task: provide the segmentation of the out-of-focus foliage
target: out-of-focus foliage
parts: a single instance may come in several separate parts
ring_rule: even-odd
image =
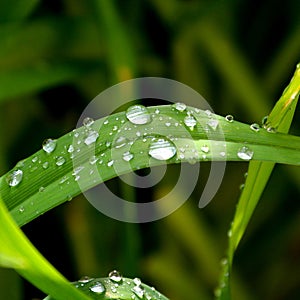
[[[260,123],[261,118],[267,114],[286,85],[300,57],[300,25],[299,16],[300,4],[298,0],[253,2],[249,0],[210,1],[148,0],[143,1],[73,0],[18,0],[13,2],[6,0],[0,2],[0,164],[1,176],[19,160],[38,150],[44,138],[61,136],[73,128],[86,105],[101,91],[123,80],[143,76],[159,76],[174,79],[189,85],[204,96],[219,115],[233,114],[237,120]],[[203,210],[198,209],[197,204],[209,170],[209,164],[201,164],[199,186],[185,205],[165,219],[149,224],[126,224],[110,219],[93,209],[82,196],[78,197],[71,202],[46,214],[23,228],[26,234],[43,254],[69,279],[74,281],[83,275],[94,277],[105,277],[110,270],[117,269],[126,276],[139,276],[171,299],[181,300],[188,294],[190,300],[211,299],[221,269],[219,263],[227,247],[226,235],[240,191],[239,187],[244,181],[245,164],[233,163],[228,165],[223,183],[214,200]],[[268,186],[237,252],[233,270],[233,284],[234,299],[296,299],[300,297],[299,185],[300,180],[299,167],[276,166]],[[151,189],[132,189],[118,180],[109,181],[110,188],[117,193],[129,195],[133,198],[151,201],[170,190],[176,182],[177,166],[171,166],[171,172],[159,185]],[[7,290],[1,284],[0,299],[18,300],[44,297],[41,293],[9,272],[1,269],[1,281],[15,288]],[[290,132],[299,135],[300,125],[295,121]],[[106,112],[111,106],[112,100],[102,104]],[[300,119],[297,111],[294,120]]]

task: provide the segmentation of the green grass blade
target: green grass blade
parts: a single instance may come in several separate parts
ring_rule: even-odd
[[[210,121],[212,116],[208,116],[206,112],[196,109],[188,108],[198,121],[197,126],[191,131],[184,123],[187,112],[179,112],[169,105],[148,108],[153,119],[150,125],[134,125],[127,120],[124,111],[107,117],[107,125],[104,118],[96,121],[88,131],[84,126],[56,140],[56,149],[50,154],[41,150],[17,164],[13,170],[4,176],[0,187],[1,195],[17,224],[21,226],[45,212],[86,190],[102,182],[122,174],[128,173],[134,170],[151,166],[161,165],[166,162],[149,158],[148,151],[151,138],[156,135],[172,138],[179,152],[166,163],[175,163],[214,160],[243,161],[237,155],[239,149],[246,146],[254,152],[253,160],[300,165],[300,137],[277,133],[270,133],[263,129],[255,133],[248,125],[236,121],[228,122],[222,116],[213,115],[223,132],[217,130],[208,135],[206,123]],[[21,183],[16,186],[9,186],[7,182],[12,171],[20,170],[24,173]],[[87,146],[84,141],[88,134],[89,130],[99,131],[99,136],[95,145]],[[126,146],[118,148],[114,147],[115,139],[120,136],[126,139]],[[122,156],[124,152],[130,150],[134,156],[130,163],[123,160]],[[188,143],[195,152],[180,153],[180,148],[185,148]],[[123,126],[132,130],[124,130],[119,134],[115,129]],[[98,162],[92,165],[90,159],[95,155]],[[114,166],[107,165],[112,159],[117,161]],[[73,162],[79,169],[74,171]],[[69,150],[70,145],[73,145],[74,151]],[[166,126],[165,122],[171,122],[170,126]],[[141,134],[141,138],[137,138],[137,133]],[[154,113],[159,108],[160,114]],[[77,181],[80,177],[80,187]],[[59,158],[64,162],[58,163]]]
[[[127,300],[138,299],[166,300],[169,300],[160,293],[147,285],[142,283],[138,278],[134,279],[126,278],[121,277],[117,272],[114,281],[113,278],[89,278],[82,280],[73,283],[78,289],[82,291],[90,297],[90,299],[104,300],[109,299]],[[49,296],[44,300],[59,300]]]
[[[244,233],[257,204],[273,170],[275,162],[250,162],[248,172],[248,174],[243,191],[239,200],[230,231],[229,238],[228,260],[224,266],[224,269],[221,278],[220,289],[218,289],[217,298],[223,300],[230,299],[230,294],[229,281],[234,253]],[[268,117],[268,120],[265,126],[269,130],[273,128],[280,132],[288,132],[290,127],[295,110],[300,91],[300,65],[298,64],[295,74],[290,83]]]
[[[13,268],[21,275],[34,284],[43,291],[48,294],[50,294],[58,300],[72,299],[83,300],[88,300],[89,298],[81,293],[68,283],[66,279],[39,253],[16,225],[10,215],[1,199],[0,200],[0,224],[1,228],[0,235],[0,265],[9,268]]]

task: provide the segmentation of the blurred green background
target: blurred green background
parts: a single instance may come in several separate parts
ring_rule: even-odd
[[[157,76],[175,79],[188,85],[203,95],[217,113],[222,115],[231,114],[239,121],[260,123],[263,116],[267,115],[289,81],[300,58],[300,2],[296,0],[278,1],[222,0],[126,0],[51,0],[0,0],[0,169],[2,175],[22,159],[39,150],[44,139],[50,137],[56,138],[72,130],[84,108],[97,94],[120,81],[143,76]],[[200,300],[212,299],[220,270],[220,261],[226,252],[227,234],[247,168],[247,163],[228,163],[223,183],[213,201],[201,211],[197,206],[210,167],[209,163],[202,163],[198,186],[189,200],[177,211],[165,219],[147,224],[128,224],[113,220],[96,211],[82,196],[49,212],[22,228],[36,246],[69,280],[74,281],[84,275],[104,278],[112,269],[118,269],[123,275],[141,278],[173,300]],[[299,202],[300,168],[278,165],[274,172],[236,255],[233,272],[233,299],[300,299],[300,209]],[[43,294],[9,270],[0,269],[0,299],[23,300],[43,298]],[[109,182],[110,190],[122,194],[123,190],[139,199],[154,200],[171,189],[176,182],[177,166],[170,166],[167,178],[152,189],[131,189],[116,178]],[[290,133],[300,135],[299,108]]]

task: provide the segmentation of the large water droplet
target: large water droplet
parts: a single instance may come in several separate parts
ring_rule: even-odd
[[[164,138],[158,138],[160,139],[155,139],[150,143],[149,152],[148,152],[150,156],[158,160],[167,160],[173,157],[176,153],[176,148],[174,144],[170,141]]]
[[[13,171],[7,175],[6,180],[9,186],[13,187],[18,185],[22,180],[23,176],[23,171],[18,169]]]
[[[73,145],[69,145],[68,150],[67,148],[68,153],[73,153],[74,151],[74,146]]]
[[[189,115],[185,117],[184,120],[184,124],[190,128],[192,131],[194,128],[197,123],[196,119],[193,116]]]
[[[178,102],[174,104],[173,103],[173,107],[177,110],[181,112],[183,112],[186,108],[186,104]]]
[[[42,165],[43,168],[46,169],[48,168],[49,164],[49,162],[44,162]]]
[[[134,124],[141,125],[143,124],[147,124],[151,122],[151,116],[148,110],[145,106],[139,105],[136,105],[129,107],[126,112],[126,116],[129,121]]]
[[[253,156],[254,152],[246,146],[241,147],[239,150],[238,149],[237,155],[240,159],[245,160],[251,160]]]
[[[61,156],[60,156],[56,158],[56,165],[58,166],[62,166],[65,162],[65,158]]]
[[[110,280],[117,283],[121,283],[123,278],[122,277],[122,276],[118,271],[114,270],[110,272],[108,276]]]
[[[132,288],[132,292],[140,299],[143,299],[144,295],[144,291],[141,286],[135,286]]]
[[[98,132],[97,132],[93,130],[89,131],[87,136],[84,141],[85,144],[88,145],[89,145],[95,142],[99,136]]]
[[[110,160],[109,162],[108,160],[107,166],[109,167],[113,166],[114,162],[114,160]]]
[[[53,139],[49,139],[51,138],[44,140],[43,144],[42,142],[42,146],[43,150],[47,153],[50,153],[54,151],[55,150],[57,141]]]
[[[94,119],[89,117],[86,117],[83,121],[83,125],[87,127],[89,127],[94,123]]]
[[[95,283],[95,284],[90,287],[89,286],[90,291],[91,291],[97,294],[102,294],[106,291],[104,285],[102,283],[98,282]]]

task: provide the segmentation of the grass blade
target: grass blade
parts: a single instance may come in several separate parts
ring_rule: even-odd
[[[243,191],[239,200],[235,215],[230,230],[229,239],[228,260],[226,260],[220,282],[220,287],[216,295],[218,299],[223,300],[231,299],[230,294],[229,281],[234,253],[245,231],[250,219],[273,170],[275,162],[250,162],[248,172],[248,174]],[[298,64],[295,74],[290,83],[279,100],[276,104],[269,116],[265,127],[270,130],[274,129],[280,132],[288,132],[290,127],[295,110],[300,91],[300,65]]]
[[[68,281],[39,253],[16,225],[10,215],[1,199],[0,200],[0,224],[1,228],[0,235],[0,265],[6,267],[15,269],[20,274],[39,288],[46,293],[52,295],[58,300],[72,299],[83,300],[88,300],[89,298],[81,293],[68,283]]]

